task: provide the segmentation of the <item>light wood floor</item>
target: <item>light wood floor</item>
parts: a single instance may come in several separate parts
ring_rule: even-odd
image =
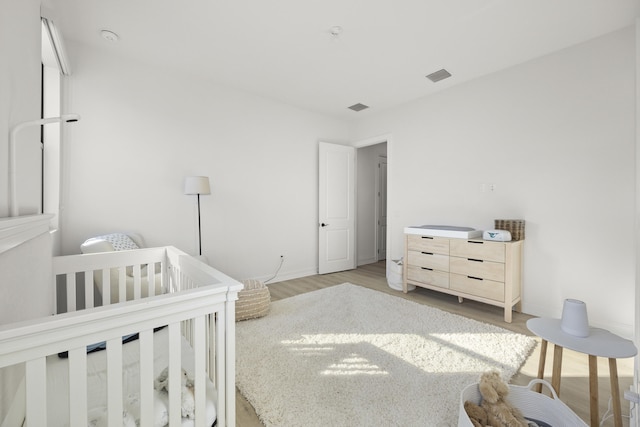
[[[503,312],[501,308],[466,300],[460,305],[455,297],[420,288],[406,294],[392,289],[388,286],[385,276],[385,262],[381,262],[362,266],[355,270],[324,275],[319,275],[269,284],[272,301],[348,282],[451,312],[483,322],[497,325],[515,332],[533,336],[526,327],[526,322],[531,316],[515,312],[511,324],[503,322]],[[589,407],[588,356],[564,348],[560,397],[572,410],[589,424]],[[263,426],[252,407],[238,391],[236,395],[237,413],[237,427]],[[600,410],[600,418],[605,414],[610,396],[609,369],[607,359],[598,358]],[[540,354],[539,343],[511,382],[518,385],[525,385],[536,376]],[[633,359],[618,359],[618,366],[621,394],[631,386],[633,378]],[[548,344],[545,378],[550,382],[553,353],[553,345]],[[629,402],[622,400],[622,411],[624,416],[629,416]],[[614,426],[613,419],[609,418],[603,426]],[[625,426],[630,425],[627,417],[622,420]]]

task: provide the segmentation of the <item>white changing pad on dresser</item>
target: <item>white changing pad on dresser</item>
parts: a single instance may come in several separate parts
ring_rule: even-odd
[[[48,401],[47,410],[49,425],[55,427],[65,427],[69,425],[69,403],[68,392],[69,388],[68,359],[52,355],[47,358],[47,393]],[[87,355],[88,385],[88,406],[90,415],[103,412],[107,401],[107,372],[106,351],[99,351]],[[123,344],[123,396],[139,396],[139,339]],[[154,377],[158,376],[162,370],[168,366],[168,329],[165,328],[154,333]],[[216,410],[217,392],[211,381],[207,381],[206,388],[206,425],[211,427],[216,418]],[[187,341],[182,336],[182,366],[192,377],[194,368],[194,356],[193,350]],[[182,418],[182,427],[194,427],[194,419]],[[165,409],[156,407],[156,411]]]
[[[404,232],[406,234],[413,234],[427,236],[458,238],[477,238],[482,236],[483,232],[469,227],[468,227],[437,225],[424,225],[420,226],[415,226],[405,227]]]

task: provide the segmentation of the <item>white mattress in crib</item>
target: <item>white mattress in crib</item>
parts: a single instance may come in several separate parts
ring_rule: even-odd
[[[68,359],[52,355],[47,358],[47,410],[49,426],[58,427],[65,427],[69,425],[69,392]],[[87,376],[89,419],[96,414],[103,412],[107,401],[107,367],[106,350],[87,354]],[[128,396],[139,396],[139,339],[123,345],[123,373],[122,380],[125,400]],[[162,370],[168,366],[169,357],[168,336],[168,329],[166,328],[154,333],[154,378],[158,376]],[[211,426],[216,418],[216,409],[217,393],[213,384],[207,379],[206,390],[206,425]],[[187,341],[182,336],[182,366],[192,378],[194,369],[194,355],[193,350]],[[191,427],[195,424],[193,419],[182,418],[182,427]],[[165,409],[156,405],[156,412]]]

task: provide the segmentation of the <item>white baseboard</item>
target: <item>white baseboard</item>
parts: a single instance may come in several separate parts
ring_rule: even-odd
[[[278,273],[277,276],[268,282],[269,285],[283,281],[306,277],[319,274],[316,268],[315,270],[309,270],[287,271]],[[266,281],[272,277],[272,275],[268,275],[255,278],[261,281]]]
[[[358,260],[357,266],[367,265],[368,264],[376,263],[379,261],[375,258],[367,258],[369,259]]]

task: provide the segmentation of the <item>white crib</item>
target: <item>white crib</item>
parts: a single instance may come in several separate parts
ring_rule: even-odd
[[[154,427],[155,398],[154,381],[160,368],[158,360],[166,360],[169,378],[167,407],[170,426],[191,425],[199,427],[211,427],[210,400],[214,400],[216,424],[221,427],[235,425],[235,302],[240,283],[173,247],[164,247],[110,253],[54,257],[52,262],[54,294],[62,296],[53,304],[67,312],[43,318],[0,326],[0,369],[24,370],[24,377],[16,391],[16,396],[8,412],[22,414],[28,426],[58,426],[85,427],[93,423],[92,416],[103,409],[109,427],[123,427],[123,417],[133,400],[140,405],[136,408],[140,427]],[[120,296],[125,294],[127,267],[134,277],[134,300],[108,305],[110,268],[119,270]],[[181,415],[181,368],[187,369],[194,380],[195,418],[186,420]],[[61,362],[65,366],[62,372],[68,372],[67,386],[51,388],[51,374]],[[105,384],[99,408],[92,407],[96,400],[93,396],[96,377]],[[106,342],[106,350],[87,355],[87,347],[98,342]],[[153,331],[160,327],[168,343],[158,352],[159,333]],[[94,274],[102,274],[103,289],[94,290]],[[97,364],[105,364],[105,372],[95,375],[90,372]],[[123,337],[138,333],[138,340],[123,345]],[[164,293],[154,296],[158,279]],[[128,349],[130,345],[138,359],[132,362]],[[68,357],[63,360],[58,355],[64,351]],[[131,386],[138,392],[132,400]],[[62,419],[61,414],[68,414],[68,419]]]

